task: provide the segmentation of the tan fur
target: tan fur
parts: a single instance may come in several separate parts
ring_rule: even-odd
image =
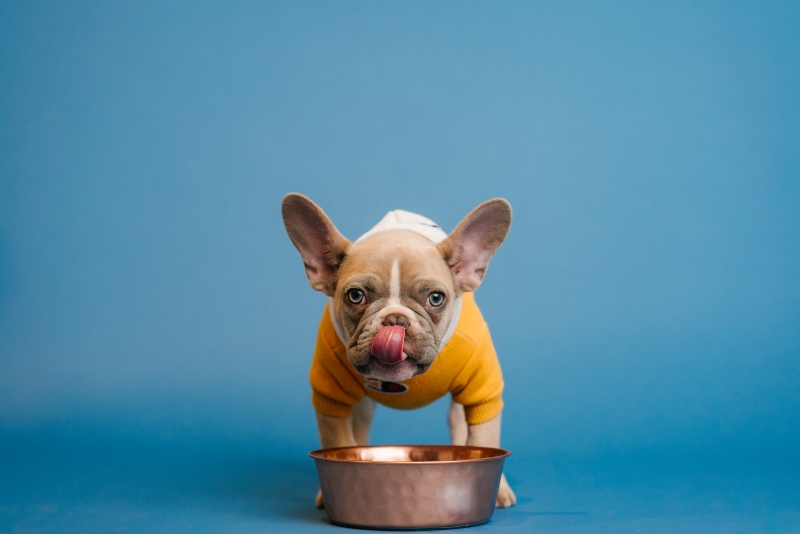
[[[353,244],[341,235],[321,208],[302,195],[290,194],[284,198],[282,210],[287,232],[300,253],[311,287],[333,297],[334,312],[344,331],[348,357],[359,372],[385,380],[401,381],[426,371],[438,355],[439,345],[453,316],[454,302],[463,292],[473,291],[480,285],[491,257],[506,237],[511,221],[511,207],[504,199],[493,199],[482,204],[470,213],[445,240],[437,244],[414,232],[406,230],[388,230],[371,235]],[[354,408],[352,417],[338,418],[316,413],[320,441],[323,449],[367,444],[375,403],[366,398]],[[453,443],[499,448],[501,414],[486,423],[471,426],[466,423],[463,406],[454,403],[447,418]],[[371,343],[378,330],[385,324],[395,324],[399,319],[406,328],[404,351],[408,350],[410,356],[398,365],[385,366],[370,356]],[[497,500],[497,507],[508,507],[516,503],[516,499],[503,474]],[[361,307],[347,300],[347,291],[354,288],[368,292],[370,296]],[[434,291],[445,293],[445,303],[437,308],[426,305],[427,296]],[[399,277],[399,298],[390,291],[393,265]],[[316,499],[317,506],[324,507],[321,492]]]

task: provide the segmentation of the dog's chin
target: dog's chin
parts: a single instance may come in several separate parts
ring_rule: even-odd
[[[357,367],[358,372],[368,377],[384,381],[400,382],[408,379],[427,370],[430,365],[420,365],[414,359],[409,358],[395,365],[387,365],[382,363],[372,356],[365,365]]]

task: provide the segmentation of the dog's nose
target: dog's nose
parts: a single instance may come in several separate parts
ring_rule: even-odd
[[[401,326],[406,329],[408,328],[409,324],[408,318],[402,314],[390,314],[385,317],[383,321],[383,326]]]

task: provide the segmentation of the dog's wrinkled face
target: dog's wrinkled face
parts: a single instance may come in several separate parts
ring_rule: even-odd
[[[287,233],[301,254],[310,285],[333,298],[335,314],[343,330],[348,357],[360,374],[385,381],[403,381],[428,370],[437,357],[441,342],[453,318],[454,302],[463,292],[473,291],[480,285],[491,257],[506,237],[511,221],[511,207],[504,199],[492,199],[475,208],[446,239],[437,244],[414,231],[395,229],[374,233],[353,244],[341,235],[324,212],[308,198],[298,194],[289,194],[284,198],[282,210]],[[382,337],[382,332],[389,332],[376,349],[376,337]]]
[[[345,333],[348,357],[360,374],[386,381],[401,381],[426,371],[438,355],[439,345],[453,315],[453,303],[457,295],[452,273],[435,244],[421,235],[405,230],[389,230],[369,237],[352,245],[340,267],[334,297],[334,311]],[[407,357],[397,364],[387,365],[372,355],[371,349],[375,336],[382,327],[398,325],[405,327],[403,351]]]

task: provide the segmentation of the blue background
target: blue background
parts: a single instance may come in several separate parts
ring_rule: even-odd
[[[302,191],[320,204],[347,237],[356,238],[391,208],[424,213],[450,231],[471,208],[490,197],[505,196],[515,209],[513,227],[476,295],[499,351],[506,381],[503,444],[514,453],[506,468],[521,504],[498,512],[486,530],[795,532],[800,529],[800,7],[792,2],[367,3],[1,2],[0,8],[0,528],[6,531],[299,531],[334,529],[312,505],[317,480],[307,452],[318,446],[306,375],[324,297],[308,288],[299,256],[284,233],[278,206],[285,192]],[[446,400],[411,414],[378,409],[374,442],[446,442]]]

